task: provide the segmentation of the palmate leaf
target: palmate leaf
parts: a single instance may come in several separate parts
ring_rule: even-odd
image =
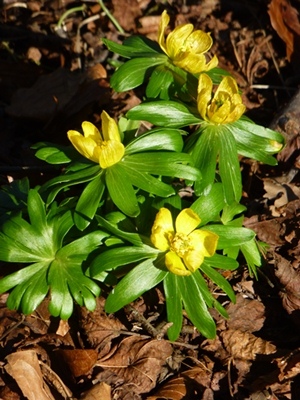
[[[155,259],[159,251],[147,245],[143,245],[141,246],[132,246],[118,247],[111,249],[106,250],[94,259],[91,264],[89,268],[90,274],[94,279],[98,279],[102,277],[102,272],[111,270],[127,264],[135,263],[142,260],[147,258],[151,258]]]
[[[134,58],[126,62],[118,68],[112,76],[110,82],[113,89],[117,92],[122,92],[130,90],[135,88],[141,85],[150,74],[154,67],[158,65],[162,64],[166,62],[166,56],[162,54],[158,54],[151,57],[141,58]]]
[[[193,159],[194,164],[201,171],[202,175],[202,179],[197,181],[195,185],[195,191],[198,196],[209,193],[210,190],[215,180],[217,160],[220,145],[218,133],[214,125],[204,125],[199,131],[194,133],[196,137],[193,141],[193,146],[189,146],[186,150],[190,153]]]
[[[55,316],[59,315],[63,318],[67,318],[71,315],[73,308],[73,299],[79,304],[91,309],[96,305],[94,297],[100,293],[99,286],[84,274],[83,263],[96,248],[101,245],[103,239],[110,234],[100,231],[95,231],[63,246],[66,235],[74,224],[70,210],[63,213],[57,208],[57,215],[51,210],[47,213],[43,202],[37,190],[32,189],[29,193],[28,200],[28,211],[30,223],[18,215],[5,222],[0,233],[0,259],[4,261],[34,263],[0,279],[0,293],[12,290],[7,301],[10,308],[19,308],[26,314],[34,311],[50,290],[51,295],[50,310]]]
[[[124,163],[130,168],[139,170],[141,172],[145,172],[151,174],[164,176],[175,177],[183,179],[187,179],[192,181],[201,179],[201,174],[198,169],[188,164],[192,164],[192,160],[189,154],[182,153],[160,152],[151,152],[147,153],[143,153],[130,155],[124,157]]]
[[[239,154],[259,161],[269,165],[277,165],[277,160],[271,155],[279,152],[284,144],[284,138],[280,133],[256,124],[244,117],[239,120],[225,127],[229,130],[236,140],[237,149]]]
[[[224,206],[225,202],[224,198],[223,185],[220,183],[215,183],[207,195],[202,195],[189,207],[198,214],[201,219],[200,226],[206,225],[208,222],[220,220],[220,213]]]
[[[204,293],[208,290],[206,285],[203,279],[204,283],[200,282],[197,278],[201,275],[197,272],[189,276],[177,277],[178,284],[181,295],[182,301],[185,309],[191,321],[194,325],[205,337],[210,338],[214,338],[216,334],[216,326],[214,321],[212,317],[207,308],[207,300],[209,299],[204,300]],[[211,298],[212,296],[209,291],[208,291]],[[212,304],[212,298],[210,302]]]
[[[75,208],[74,221],[78,229],[83,230],[89,225],[95,214],[99,205],[105,189],[105,183],[101,174],[89,182],[81,194]]]
[[[182,300],[177,277],[175,274],[170,273],[165,276],[164,283],[164,289],[166,300],[166,305],[168,321],[173,324],[168,330],[168,336],[171,341],[175,341],[179,336],[182,326],[183,317],[182,304]]]
[[[168,128],[156,128],[138,137],[133,140],[126,146],[125,155],[137,153],[144,151],[154,151],[161,150],[168,151],[181,152],[183,145],[183,141],[182,136],[187,134],[183,130]]]
[[[114,313],[140,296],[144,293],[152,288],[162,281],[169,272],[161,270],[154,265],[152,259],[147,259],[141,263],[129,272],[118,284],[109,295],[105,304],[105,310],[109,313]]]
[[[218,132],[220,144],[219,157],[219,172],[223,185],[225,198],[227,203],[231,204],[234,202],[239,202],[241,198],[242,192],[242,185],[240,167],[235,139],[229,132],[222,129]]]
[[[204,121],[199,117],[199,113],[192,111],[183,104],[178,102],[172,101],[160,100],[162,101],[152,101],[145,103],[143,103],[135,107],[128,111],[127,116],[128,118],[136,120],[145,120],[150,122],[158,126],[166,126],[170,127],[179,128],[185,126],[202,123]]]
[[[134,217],[138,215],[140,211],[137,200],[136,195],[129,177],[126,171],[120,163],[118,163],[107,169],[105,176],[105,179],[108,191],[113,202],[122,212],[129,216]]]
[[[109,50],[122,56],[126,58],[145,57],[152,57],[156,54],[163,54],[157,42],[155,42],[145,37],[141,36],[132,36],[124,40],[123,44],[119,44],[115,42],[111,41],[106,38],[102,39],[103,43],[107,46]]]
[[[103,172],[99,165],[93,165],[95,164],[86,166],[75,172],[71,172],[64,175],[61,175],[50,180],[43,185],[40,190],[40,194],[48,193],[47,202],[49,205],[55,198],[60,191],[71,186],[90,181],[95,178],[101,175]]]

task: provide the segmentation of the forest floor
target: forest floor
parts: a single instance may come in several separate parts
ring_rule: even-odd
[[[286,136],[287,146],[278,156],[278,167],[269,167],[247,160],[241,160],[243,172],[243,202],[247,207],[245,225],[256,231],[259,239],[267,243],[269,247],[257,280],[249,276],[248,269],[244,265],[227,276],[237,295],[236,305],[223,300],[230,317],[227,321],[216,315],[217,337],[213,340],[206,339],[197,332],[186,317],[179,340],[173,343],[158,334],[164,318],[164,298],[158,287],[115,315],[106,315],[103,310],[104,299],[100,297],[94,313],[79,307],[67,322],[49,316],[46,300],[33,315],[25,316],[6,307],[7,294],[0,295],[0,399],[9,400],[36,399],[114,399],[135,400],[144,399],[251,400],[300,399],[300,249],[299,245],[300,231],[300,94],[298,90],[300,82],[300,40],[299,1],[277,0],[112,0],[104,3],[127,34],[140,34],[156,40],[160,15],[166,8],[174,24],[192,22],[196,28],[212,33],[214,44],[211,51],[219,57],[219,65],[234,76],[242,90],[248,116],[258,124],[281,131]],[[84,119],[97,123],[104,108],[111,116],[118,117],[140,102],[140,90],[117,94],[110,89],[109,79],[113,72],[112,62],[119,58],[108,51],[100,39],[104,37],[121,43],[124,38],[116,29],[98,1],[48,0],[34,0],[26,1],[2,0],[0,18],[0,184],[5,185],[17,179],[29,177],[32,188],[52,176],[53,171],[36,159],[31,146],[39,140],[67,144],[66,130],[78,128]],[[6,264],[2,269],[2,277],[9,270]]]

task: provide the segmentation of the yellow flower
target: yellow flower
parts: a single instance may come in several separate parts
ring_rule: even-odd
[[[199,78],[197,103],[198,111],[203,119],[214,124],[224,124],[233,122],[239,119],[245,111],[247,109],[242,102],[242,99],[238,91],[238,87],[236,82],[232,77],[228,76],[224,77],[217,89],[213,97],[212,98],[213,83],[210,77],[206,74],[201,74]]]
[[[87,121],[83,122],[82,125],[83,134],[73,130],[68,131],[67,135],[72,144],[79,153],[90,160],[100,164],[100,167],[104,169],[109,167],[119,162],[124,155],[125,150],[124,146],[121,142],[120,134],[116,122],[104,110],[101,115],[102,123],[102,135],[94,124]]]
[[[218,236],[211,232],[199,229],[195,229],[201,221],[198,215],[192,210],[188,208],[181,211],[177,217],[175,223],[175,231],[171,213],[167,208],[161,208],[157,214],[152,228],[151,241],[156,248],[162,251],[167,251],[165,258],[165,263],[170,272],[182,276],[189,275],[197,270],[203,262],[205,257],[211,257],[215,253],[218,240]]]
[[[168,35],[166,39],[164,34],[170,19],[166,11],[165,10],[162,14],[159,27],[158,38],[158,42],[163,51],[165,52],[175,65],[191,73],[197,73],[210,70],[218,65],[218,60],[215,55],[207,64],[205,54],[211,47],[213,42],[210,35],[200,30],[194,30],[194,26],[191,24],[183,24],[177,27],[170,33]]]

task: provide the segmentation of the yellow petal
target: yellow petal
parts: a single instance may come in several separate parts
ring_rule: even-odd
[[[196,250],[191,250],[185,254],[183,258],[185,264],[188,270],[193,273],[194,272],[200,267],[204,260],[204,255],[203,253]]]
[[[208,71],[218,66],[218,59],[216,55],[214,55],[211,60],[207,63],[204,70],[202,71]]]
[[[192,272],[188,271],[184,264],[178,256],[173,252],[168,252],[165,257],[165,264],[168,270],[173,273],[177,275],[184,276],[190,275],[191,273]]]
[[[79,153],[88,159],[89,159],[97,163],[99,162],[99,152],[100,148],[99,147],[94,140],[89,137],[85,137],[78,132],[76,131],[71,130],[67,133],[69,140],[70,140],[72,144]]]
[[[199,113],[204,120],[207,120],[207,109],[208,105],[211,100],[212,93],[213,83],[211,79],[208,75],[203,73],[204,74],[200,74],[198,85],[197,107],[199,112]]]
[[[236,82],[235,79],[229,76],[227,76],[223,78],[216,91],[215,94],[214,98],[217,99],[218,99],[220,91],[221,93],[223,92],[227,93],[229,97],[232,97],[233,95],[238,93],[238,87]]]
[[[184,24],[179,26],[178,26],[167,36],[166,43],[166,47],[168,56],[172,59],[175,59],[177,54],[178,54],[183,51],[185,51],[185,42],[190,34],[192,33],[194,28],[192,24]]]
[[[165,41],[165,31],[167,26],[168,26],[170,18],[169,17],[166,11],[167,10],[164,10],[161,16],[161,17],[158,30],[158,42],[163,51],[167,54],[167,51]]]
[[[175,222],[176,232],[177,233],[182,233],[186,235],[188,235],[200,224],[201,220],[199,216],[192,209],[188,208],[182,210],[177,217]]]
[[[95,125],[90,122],[86,121],[85,120],[82,124],[82,128],[84,135],[85,138],[89,138],[95,141],[98,145],[102,142],[102,138],[100,133],[98,129]]]
[[[207,115],[210,121],[216,124],[220,124],[224,123],[227,118],[230,114],[231,108],[231,104],[229,100],[225,101],[219,108],[214,100],[210,107],[208,107],[207,111]]]
[[[202,54],[196,54],[184,52],[180,54],[174,59],[173,63],[177,66],[191,73],[195,74],[201,72],[205,70],[206,64],[206,59],[204,55]]]
[[[233,110],[230,114],[226,119],[226,123],[228,123],[236,121],[243,115],[246,109],[247,108],[243,105],[245,104],[239,104],[235,106]]]
[[[199,30],[196,30],[190,34],[184,43],[186,50],[196,54],[201,54],[207,52],[211,47],[213,43],[211,36],[203,31]]]
[[[117,124],[114,119],[109,116],[104,110],[101,114],[102,126],[102,134],[105,141],[111,140],[121,142],[121,140],[119,130]]]
[[[194,251],[196,251],[204,257],[210,257],[214,254],[216,250],[219,237],[214,233],[207,231],[197,229],[199,230],[195,230],[188,236],[190,244]]]
[[[152,228],[150,240],[156,248],[162,251],[166,251],[170,246],[170,241],[174,234],[174,230],[171,212],[165,208],[161,208],[157,214]]]
[[[99,161],[101,168],[105,169],[117,163],[121,160],[124,155],[125,151],[124,145],[118,141],[110,140],[103,142],[101,146]]]

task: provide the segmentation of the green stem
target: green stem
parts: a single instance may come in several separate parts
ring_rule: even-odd
[[[104,6],[103,0],[99,0],[99,3],[103,10],[111,21],[115,26],[119,33],[124,34],[125,34],[125,32],[118,22],[110,12],[105,5]]]
[[[84,11],[86,9],[86,5],[84,3],[84,5],[76,7],[73,8],[66,11],[60,18],[57,24],[57,27],[60,28],[61,28],[64,21],[70,14],[80,11]]]

